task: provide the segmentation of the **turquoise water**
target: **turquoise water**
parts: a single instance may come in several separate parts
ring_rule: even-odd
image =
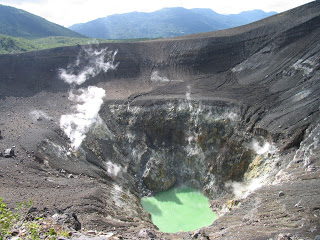
[[[152,197],[144,197],[141,201],[144,209],[151,214],[152,222],[163,232],[172,233],[182,231],[190,231],[211,225],[217,216],[210,208],[209,200],[202,194],[194,189],[186,187],[181,188],[173,188],[163,192],[159,193]]]

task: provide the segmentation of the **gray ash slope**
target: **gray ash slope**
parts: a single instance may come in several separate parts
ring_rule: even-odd
[[[73,111],[68,95],[70,87],[59,78],[59,69],[75,61],[82,48],[78,46],[29,53],[0,56],[1,128],[3,137],[0,141],[1,149],[14,145],[19,154],[13,159],[1,159],[1,193],[4,200],[12,204],[32,197],[38,207],[59,208],[77,213],[83,226],[113,232],[115,236],[131,239],[144,227],[152,228],[158,238],[176,239],[191,238],[192,233],[163,234],[155,230],[147,214],[142,210],[139,199],[143,192],[164,190],[176,184],[187,183],[205,192],[212,201],[212,206],[220,212],[228,202],[230,210],[199,234],[210,239],[276,239],[288,233],[290,238],[312,239],[320,234],[319,217],[319,146],[320,67],[320,4],[318,0],[300,7],[245,26],[227,30],[147,42],[103,44],[91,48],[118,50],[115,61],[119,63],[117,69],[98,74],[80,87],[95,85],[107,91],[99,114],[105,125],[89,132],[78,152],[68,154],[70,142],[59,126],[60,116]],[[235,199],[227,186],[230,181],[244,181],[262,178],[266,178],[265,185],[246,197]],[[247,147],[253,139],[271,143],[277,150],[268,154],[260,154]],[[67,177],[70,172],[75,178]]]

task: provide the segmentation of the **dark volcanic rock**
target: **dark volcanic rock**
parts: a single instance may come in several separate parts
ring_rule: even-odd
[[[159,192],[167,190],[173,186],[174,186],[175,182],[176,182],[176,178],[171,172],[166,169],[165,170],[166,166],[161,160],[151,158],[146,165],[146,169],[142,177],[143,182],[149,190],[151,190],[155,192]]]
[[[14,149],[12,148],[8,148],[10,149],[6,149],[4,152],[4,157],[9,158],[13,157],[14,155]]]
[[[114,61],[119,63],[117,68],[89,79],[79,87],[97,86],[106,92],[95,126],[90,127],[80,148],[76,152],[71,148],[70,140],[60,128],[60,116],[75,113],[75,103],[68,98],[70,86],[59,78],[60,68],[67,69],[68,65],[74,63],[83,50],[80,46],[53,49],[31,53],[0,56],[0,106],[3,113],[0,124],[3,138],[0,142],[1,149],[15,145],[16,157],[12,159],[0,159],[1,197],[11,205],[32,198],[37,206],[45,205],[75,212],[85,228],[112,232],[118,238],[135,239],[141,229],[154,229],[157,238],[172,239],[189,239],[193,233],[166,234],[159,232],[151,222],[149,214],[143,211],[140,202],[141,195],[166,189],[173,185],[186,184],[202,190],[213,201],[212,206],[222,214],[212,225],[201,230],[201,237],[212,239],[275,239],[291,235],[292,239],[313,239],[319,234],[320,184],[319,140],[320,128],[320,54],[320,1],[314,1],[308,4],[249,25],[222,31],[137,43],[116,43],[93,45],[91,50],[100,50],[106,47],[110,50],[118,50]]]
[[[58,223],[65,225],[69,228],[76,230],[80,230],[81,228],[81,224],[78,219],[75,213],[71,213],[65,212],[67,213],[59,212],[58,212],[53,215],[52,214],[52,219],[53,219]]]

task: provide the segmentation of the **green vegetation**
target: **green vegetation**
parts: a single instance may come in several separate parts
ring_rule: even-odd
[[[85,23],[75,24],[69,27],[71,29],[88,37],[108,39],[129,39],[146,37],[151,38],[157,38],[161,37],[166,38],[196,33],[214,31],[247,24],[275,14],[275,12],[271,12],[267,13],[261,10],[254,10],[235,14],[225,15],[217,13],[210,9],[199,8],[193,9],[186,9],[179,7],[174,8],[165,8],[151,13],[139,12],[135,12],[111,15],[105,18],[101,18]]]
[[[125,42],[133,42],[151,40],[146,38],[137,39],[115,40],[96,39],[84,38],[74,38],[59,36],[50,37],[30,40],[29,39],[19,38],[12,37],[0,34],[0,54],[23,53],[23,52],[36,51],[46,49],[66,46],[83,45],[97,43]]]
[[[27,12],[23,10],[3,5],[0,4],[0,54],[7,54],[20,53],[32,51],[36,51],[46,49],[66,46],[83,45],[97,43],[124,42],[133,42],[145,40],[149,40],[147,38],[120,40],[93,39],[86,37],[69,29],[63,27],[54,23],[50,22],[45,19]]]
[[[31,200],[28,202],[19,203],[16,209],[12,211],[8,209],[6,203],[3,202],[1,197],[0,200],[0,239],[6,239],[16,235],[20,239],[32,239],[36,240],[41,238],[42,239],[47,239],[52,240],[57,239],[58,236],[69,237],[69,233],[64,229],[60,226],[51,223],[47,218],[46,221],[42,218],[37,217],[33,218],[28,216],[29,209],[33,206],[33,202]]]
[[[14,53],[30,51],[36,50],[31,41],[25,39],[19,38],[14,38],[9,36],[1,35],[0,36],[0,52],[1,54]]]
[[[0,54],[17,53],[40,50],[50,48],[80,44],[87,44],[90,40],[90,39],[69,29],[48,21],[45,19],[27,12],[23,10],[3,5],[0,4]],[[106,42],[105,40],[101,41],[96,42]]]
[[[54,23],[50,22],[45,19],[38,16],[32,14],[23,10],[8,6],[0,5],[0,34],[16,37],[21,37],[29,39],[42,38],[52,36],[80,37],[84,37],[84,36],[64,27]]]
[[[34,50],[41,50],[46,49],[59,47],[66,46],[73,46],[79,44],[79,45],[83,45],[95,43],[102,43],[109,42],[111,41],[103,40],[98,40],[86,38],[73,38],[58,36],[54,36],[56,37],[50,37],[32,40],[29,41],[34,45],[36,49]]]

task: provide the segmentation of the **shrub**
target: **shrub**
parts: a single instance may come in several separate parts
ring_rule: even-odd
[[[33,203],[31,200],[27,202],[19,203],[17,204],[17,208],[13,211],[7,208],[7,204],[2,201],[2,198],[0,198],[0,239],[9,239],[13,236],[17,236],[21,239],[31,239],[35,240],[42,239],[47,239],[52,240],[57,239],[58,236],[69,237],[69,232],[62,226],[56,224],[50,221],[50,219],[46,219],[38,217],[33,218],[28,215],[29,211],[32,207]]]

